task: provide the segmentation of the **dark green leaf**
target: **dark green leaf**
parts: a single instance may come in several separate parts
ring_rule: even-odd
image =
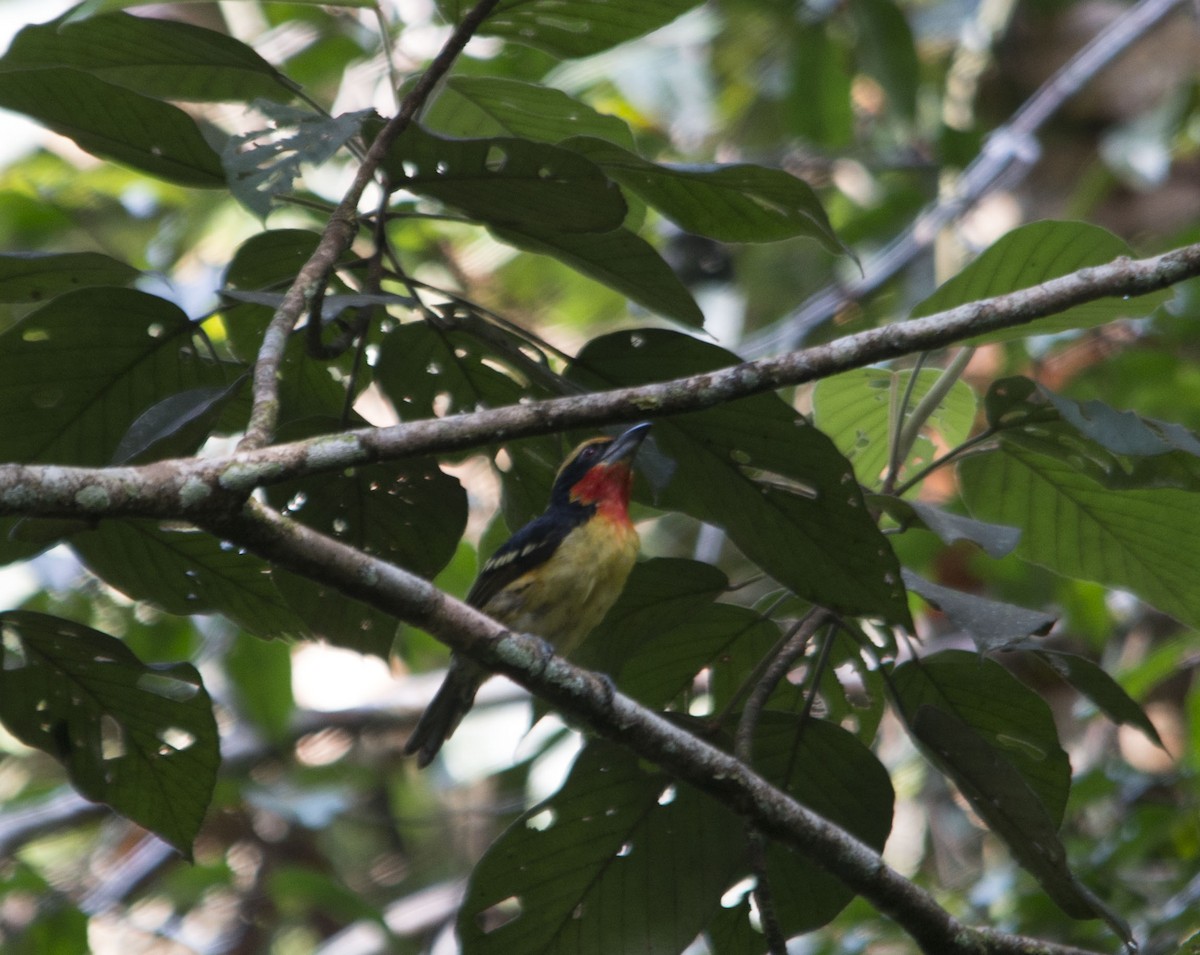
[[[20,30],[0,63],[0,71],[64,67],[84,71],[106,82],[126,87],[148,96],[176,100],[248,102],[256,98],[291,99],[296,87],[249,47],[227,35],[175,20],[133,16],[119,12],[72,23],[70,16]]]
[[[815,193],[807,183],[783,170],[746,164],[698,166],[666,166],[653,163],[606,140],[582,136],[564,141],[561,146],[584,154],[603,169],[606,174],[630,190],[688,232],[730,242],[767,242],[802,236],[815,239],[835,255],[843,250]]]
[[[206,386],[191,389],[169,396],[148,409],[134,421],[119,443],[113,454],[112,464],[121,464],[173,457],[193,452],[200,446],[218,417],[223,406],[245,383],[246,379],[243,375],[226,387]]]
[[[131,266],[105,255],[93,252],[53,254],[23,253],[0,254],[0,302],[35,302],[47,300],[62,293],[93,286],[120,286],[130,284],[142,274]]]
[[[432,197],[490,225],[567,233],[601,233],[620,227],[628,210],[620,190],[593,162],[573,151],[548,144],[512,137],[493,137],[481,139],[455,139],[434,134],[413,124],[395,141],[384,163],[392,187]]]
[[[596,53],[641,35],[666,24],[696,5],[697,0],[607,0],[603,4],[589,0],[502,0],[480,28],[482,33],[501,36],[507,39],[539,48],[559,57],[578,57]],[[439,6],[449,22],[457,23],[471,6],[469,0],[439,0]]]
[[[1040,801],[1055,829],[1061,822],[1070,786],[1071,765],[1059,742],[1054,719],[1046,702],[993,660],[965,651],[947,650],[896,667],[892,680],[905,721],[911,726],[922,706],[937,707],[979,734],[999,756],[1010,762]]]
[[[924,316],[970,302],[1026,288],[1070,273],[1087,266],[1105,264],[1119,257],[1133,254],[1125,242],[1104,229],[1081,222],[1063,222],[1046,220],[1019,227],[1003,236],[956,276],[945,283],[932,295],[913,309],[912,317]],[[1147,315],[1172,296],[1168,290],[1128,300],[1109,298],[1078,305],[1061,313],[1010,329],[987,334],[973,340],[977,343],[1000,341],[1099,325],[1116,319]]]
[[[465,528],[467,513],[466,494],[458,480],[445,474],[431,461],[412,459],[400,463],[374,465],[277,484],[268,489],[268,499],[295,519],[371,555],[391,562],[430,579],[450,561]],[[276,581],[285,597],[312,632],[337,644],[385,656],[389,653],[397,620],[312,581],[277,572]]]
[[[677,955],[693,940],[719,908],[719,900],[741,866],[741,826],[730,812],[713,800],[685,786],[676,787],[666,775],[646,771],[634,756],[612,743],[589,741],[560,791],[525,814],[492,845],[474,870],[457,924],[464,950],[480,955],[491,953],[534,955],[610,955],[615,952]]]
[[[969,725],[935,705],[921,705],[910,724],[917,737],[951,775],[959,789],[995,833],[1002,838],[1022,867],[1034,875],[1053,901],[1073,919],[1102,918],[1127,943],[1133,938],[1125,922],[1077,880],[1068,865],[1065,851],[1057,833],[1058,826],[1020,772]]]
[[[930,582],[905,568],[902,573],[906,587],[943,613],[958,627],[968,632],[981,652],[1008,649],[1031,635],[1045,636],[1056,621],[1056,616],[996,601]]]
[[[1159,609],[1191,624],[1200,624],[1200,591],[1195,587],[1192,569],[1200,563],[1200,500],[1196,493],[1172,488],[1111,488],[1102,483],[1103,475],[1076,454],[1057,450],[1053,456],[1013,439],[1004,439],[996,451],[964,459],[957,467],[964,497],[974,516],[997,523],[1018,524],[1024,529],[1017,555],[1065,575],[1128,589]]]
[[[824,436],[775,395],[758,395],[705,411],[672,417],[656,422],[652,440],[661,451],[679,465],[660,495],[663,504],[724,528],[743,553],[781,583],[808,600],[853,615],[877,616],[908,624],[908,611],[898,565],[889,543],[870,516],[848,463]],[[665,329],[615,333],[590,342],[570,368],[570,376],[590,386],[623,387],[711,371],[738,363],[738,357],[713,345]]]
[[[754,744],[754,766],[759,773],[817,813],[881,852],[892,827],[894,794],[889,775],[871,751],[851,733],[827,721],[802,718],[796,715],[763,711]],[[777,844],[768,845],[767,870],[781,925],[788,936],[810,931],[830,921],[854,896],[854,892],[810,858]]]
[[[627,123],[615,116],[599,113],[590,106],[554,88],[497,77],[452,76],[448,78],[440,94],[423,116],[423,122],[446,135],[466,137],[509,135],[542,142],[557,143],[575,136],[596,136],[630,149],[634,147],[633,136]]]
[[[11,461],[101,465],[109,463],[118,444],[138,416],[167,396],[188,388],[227,385],[220,367],[199,358],[191,347],[192,325],[178,307],[162,299],[135,290],[100,288],[68,293],[57,298],[0,335],[0,458]]]
[[[13,735],[63,762],[75,787],[87,798],[102,802],[157,834],[188,857],[211,798],[219,761],[217,730],[210,699],[194,666],[183,664],[145,666],[117,639],[79,624],[40,613],[14,611],[0,614],[3,665],[0,669],[0,717]]]
[[[1042,392],[1064,420],[1082,434],[1115,454],[1134,456],[1157,456],[1180,450],[1192,455],[1200,455],[1200,440],[1189,430],[1178,424],[1147,419],[1131,411],[1119,411],[1098,400],[1078,402],[1042,389]]]
[[[1017,527],[988,523],[945,511],[924,502],[914,500],[908,502],[919,521],[945,543],[950,544],[960,540],[967,540],[978,545],[989,557],[1000,559],[1012,552],[1020,541],[1021,533]]]
[[[1129,725],[1141,730],[1154,744],[1166,749],[1155,727],[1142,707],[1107,673],[1092,661],[1078,655],[1043,648],[1038,653],[1079,692],[1090,700],[1115,723]]]
[[[166,529],[151,521],[104,521],[94,530],[73,535],[69,543],[90,570],[119,590],[136,599],[146,600],[173,614],[221,613],[246,630],[264,636],[303,633],[303,623],[292,613],[268,576],[268,565],[260,559],[199,531]]]
[[[63,68],[50,68],[0,72],[0,107],[24,113],[53,130],[74,140],[83,150],[126,165],[153,176],[182,185],[207,188],[226,188],[225,175],[218,155],[207,142],[193,119],[179,108],[118,85],[108,83],[85,71]]]
[[[501,240],[526,251],[552,256],[577,271],[617,291],[650,311],[691,326],[703,326],[704,316],[687,289],[655,249],[637,235],[623,228],[603,233],[582,233],[494,227],[493,232]]]
[[[911,377],[910,370],[896,372],[865,367],[819,380],[813,391],[813,419],[854,465],[858,480],[868,487],[877,486],[885,474],[893,441],[898,407]],[[929,418],[929,424],[949,447],[955,447],[968,437],[973,424],[976,410],[975,393],[959,379]],[[942,375],[933,369],[920,372],[912,389],[908,411],[927,394]],[[923,459],[910,460],[910,465],[927,463],[932,459],[933,443],[926,441],[913,447]]]

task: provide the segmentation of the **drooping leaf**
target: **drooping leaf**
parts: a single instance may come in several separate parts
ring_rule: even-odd
[[[921,74],[912,32],[904,13],[892,0],[853,0],[849,7],[856,28],[857,38],[855,49],[863,71],[875,78],[886,94],[889,105],[901,119],[910,121],[915,117],[918,80]]]
[[[248,46],[228,35],[180,21],[115,13],[78,20],[72,15],[21,29],[0,62],[0,71],[64,67],[84,71],[104,81],[161,99],[205,101],[250,101],[257,98],[291,99],[297,87]]]
[[[1015,549],[1022,535],[1018,528],[979,521],[963,515],[955,514],[921,501],[904,501],[919,521],[945,543],[950,544],[960,540],[966,540],[976,544],[990,557],[998,559],[1006,556]]]
[[[64,293],[0,335],[0,458],[11,461],[107,465],[117,445],[139,415],[168,396],[190,388],[227,385],[222,369],[198,356],[189,344],[194,328],[180,309],[165,300],[132,289],[101,288]]]
[[[478,139],[456,139],[437,135],[413,124],[395,141],[383,165],[394,188],[432,197],[492,226],[570,233],[602,233],[619,227],[628,211],[620,190],[595,163],[575,152],[546,143],[501,136]]]
[[[1127,943],[1133,939],[1127,924],[1078,880],[1069,867],[1065,850],[1057,834],[1058,825],[1010,759],[993,747],[974,728],[937,705],[921,705],[910,725],[923,746],[949,771],[958,788],[993,831],[1002,838],[1022,867],[1035,876],[1045,891],[1066,914],[1077,919],[1102,918]]]
[[[109,82],[81,70],[65,68],[44,68],[24,70],[0,71],[0,107],[24,113],[54,131],[74,140],[83,150],[179,185],[206,188],[225,188],[225,179],[219,156],[207,142],[193,119],[180,108]]]
[[[881,852],[892,827],[894,793],[888,773],[871,751],[852,734],[828,721],[802,718],[797,715],[763,711],[754,743],[754,766],[759,773],[817,813]],[[812,931],[832,919],[853,898],[855,893],[813,860],[779,844],[767,846],[767,870],[781,926],[787,936]]]
[[[1040,647],[1038,654],[1080,693],[1095,704],[1099,710],[1116,723],[1129,725],[1138,729],[1157,745],[1165,749],[1162,739],[1143,708],[1126,692],[1123,687],[1098,665],[1083,656]]]
[[[813,420],[834,442],[853,464],[859,481],[868,487],[878,485],[887,468],[897,409],[911,378],[909,370],[895,372],[873,368],[863,368],[824,378],[817,383],[813,392]],[[929,426],[941,436],[947,446],[955,447],[969,436],[976,412],[975,394],[968,385],[959,380],[929,417]],[[940,377],[940,371],[931,369],[919,372],[912,389],[908,411],[927,394]],[[923,449],[924,463],[931,459],[932,445],[927,441],[923,448],[915,446],[919,454]]]
[[[113,464],[120,464],[166,458],[193,452],[201,444],[219,415],[222,407],[247,380],[243,375],[226,387],[203,386],[186,390],[169,396],[145,411],[131,426],[122,438],[113,454]]]
[[[649,955],[676,955],[693,940],[719,908],[721,894],[729,887],[741,865],[741,824],[719,803],[656,772],[647,771],[626,749],[597,739],[586,744],[560,791],[525,814],[495,841],[473,871],[457,924],[464,950],[480,955],[521,952],[525,955],[599,955],[635,951]]]
[[[1195,492],[1170,488],[1109,488],[1099,467],[1087,465],[1080,454],[1045,442],[1036,444],[1029,436],[1010,435],[1001,441],[997,450],[960,461],[958,471],[964,497],[973,515],[986,521],[1022,526],[1023,534],[1016,554],[1064,575],[1128,589],[1159,609],[1193,625],[1200,624],[1200,592],[1194,585],[1192,569],[1200,560],[1200,499]]]
[[[969,633],[981,652],[1010,649],[1031,635],[1045,635],[1057,620],[1053,615],[993,600],[927,581],[908,569],[903,569],[903,577],[906,587],[940,610],[957,626]]]
[[[1020,290],[1089,266],[1105,264],[1119,257],[1134,254],[1124,241],[1100,227],[1084,223],[1046,220],[1019,227],[1005,235],[913,310],[912,317],[920,317],[984,298]],[[1130,299],[1107,298],[1075,306],[1061,313],[1010,329],[982,335],[972,341],[976,343],[991,342],[1093,326],[1117,319],[1147,315],[1170,298],[1172,292],[1168,290]]]
[[[620,227],[604,233],[579,233],[508,227],[491,229],[497,238],[520,249],[553,257],[584,275],[612,288],[648,310],[690,326],[700,327],[705,317],[691,294],[653,246],[632,232]]]
[[[1080,433],[1116,454],[1134,456],[1158,456],[1181,450],[1192,455],[1200,455],[1200,441],[1193,432],[1179,424],[1148,419],[1128,410],[1120,411],[1098,400],[1081,402],[1041,389],[1043,393],[1062,418]]]
[[[198,531],[169,529],[150,521],[103,521],[96,529],[71,536],[70,545],[90,570],[119,590],[136,599],[145,600],[172,614],[222,613],[239,626],[261,636],[304,633],[304,624],[294,615],[270,579],[268,565],[259,558]]]
[[[118,639],[71,621],[27,610],[0,613],[3,662],[0,672],[0,716],[8,730],[28,745],[39,748],[64,764],[75,787],[87,798],[100,801],[152,831],[188,856],[212,795],[219,762],[218,736],[212,705],[198,672],[189,664],[146,666]]]
[[[123,286],[131,283],[142,274],[130,265],[96,252],[79,252],[75,253],[12,253],[0,254],[0,302],[36,302],[48,300],[59,294],[86,287],[101,286]]]
[[[610,177],[625,186],[686,231],[729,242],[767,242],[803,236],[814,239],[835,255],[843,250],[814,191],[805,181],[783,170],[747,164],[696,166],[671,166],[655,164],[611,142],[579,135],[560,144],[590,158]]]
[[[906,721],[910,726],[923,706],[938,707],[982,737],[990,747],[1009,761],[1040,801],[1055,829],[1061,822],[1070,784],[1070,763],[1060,744],[1052,714],[1044,700],[1022,684],[994,660],[964,651],[948,650],[899,665],[891,678]]]
[[[759,395],[708,410],[663,419],[655,424],[654,440],[660,451],[680,464],[659,495],[662,504],[724,528],[735,544],[767,573],[805,599],[853,615],[877,616],[908,624],[908,611],[895,554],[868,512],[848,463],[827,438],[775,395]],[[623,387],[702,373],[737,363],[739,358],[715,346],[666,329],[614,333],[589,342],[569,370],[569,376],[589,386]]]
[[[590,0],[502,0],[483,24],[481,32],[543,49],[556,56],[565,58],[578,57],[596,53],[641,35],[666,24],[697,4],[697,0],[608,0],[601,4]],[[439,7],[449,22],[458,23],[471,5],[469,0],[439,0]]]
[[[557,143],[575,136],[595,136],[631,150],[635,144],[628,124],[617,117],[603,113],[555,88],[496,77],[450,76],[436,99],[423,115],[423,120],[429,127],[447,135],[473,138],[504,135],[550,143]]]

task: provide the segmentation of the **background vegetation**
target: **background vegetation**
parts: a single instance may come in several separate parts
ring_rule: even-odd
[[[0,653],[0,936],[5,952],[480,952],[845,953],[1177,951],[1199,930],[1200,594],[1200,370],[1192,324],[1200,315],[1200,33],[1193,13],[1166,0],[782,3],[674,0],[156,4],[89,0],[47,23],[17,23],[0,65],[0,108],[34,119],[38,138],[0,170]],[[557,463],[579,437],[641,419],[655,421],[634,496],[644,555],[619,603],[574,659],[599,682],[441,596],[465,594],[481,557],[542,507]],[[495,680],[436,766],[421,774],[399,752],[447,657],[447,643],[514,677],[541,700]]]

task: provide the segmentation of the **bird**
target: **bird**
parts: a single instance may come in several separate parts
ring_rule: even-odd
[[[567,457],[556,474],[546,511],[513,534],[484,564],[465,601],[511,629],[540,637],[567,656],[605,615],[620,594],[636,560],[640,540],[628,514],[633,461],[651,426],[642,422],[617,437],[595,437],[582,443]],[[454,653],[444,681],[407,740],[405,750],[423,768],[431,762],[472,706],[479,687],[491,673],[465,656]]]

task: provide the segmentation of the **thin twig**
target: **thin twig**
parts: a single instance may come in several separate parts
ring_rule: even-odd
[[[393,143],[410,124],[468,42],[500,0],[478,0],[455,29],[437,55],[404,98],[397,112],[379,131],[358,168],[353,181],[329,220],[316,249],[298,273],[267,328],[255,364],[252,390],[253,404],[246,432],[238,450],[250,450],[268,445],[273,438],[279,412],[279,372],[288,338],[306,307],[324,285],[339,256],[349,247],[357,231],[357,211],[360,200]]]

